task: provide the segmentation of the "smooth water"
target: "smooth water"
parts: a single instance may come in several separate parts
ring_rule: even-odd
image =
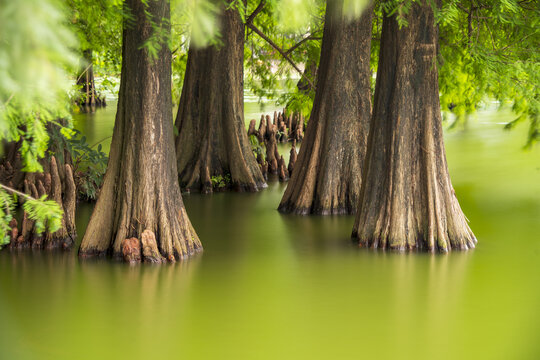
[[[0,251],[0,359],[430,359],[540,359],[540,147],[523,152],[526,128],[503,133],[500,123],[512,118],[509,112],[482,111],[466,128],[446,133],[447,156],[454,187],[462,207],[479,241],[475,250],[444,255],[395,253],[360,249],[350,242],[353,217],[285,216],[275,210],[286,185],[271,181],[267,190],[254,194],[222,193],[210,195],[187,195],[183,197],[190,217],[204,245],[205,253],[184,263],[160,266],[131,266],[106,260],[79,261],[75,252],[64,253]],[[76,118],[76,126],[87,134],[91,144],[111,135],[115,110],[113,104],[103,111]],[[78,209],[78,231],[82,235],[92,208],[83,203]]]

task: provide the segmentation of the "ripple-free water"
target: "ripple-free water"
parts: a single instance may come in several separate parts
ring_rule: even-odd
[[[0,359],[317,359],[539,359],[540,351],[540,147],[524,152],[526,125],[505,133],[499,124],[512,118],[509,112],[482,111],[466,128],[448,132],[445,139],[451,176],[458,199],[479,241],[477,249],[445,255],[392,253],[359,249],[349,240],[354,217],[286,216],[275,211],[286,185],[271,181],[267,189],[257,194],[220,193],[211,195],[184,195],[187,211],[204,245],[205,253],[181,264],[158,266],[131,266],[106,260],[79,261],[75,252],[66,253],[0,251]],[[91,144],[112,135],[115,108],[113,103],[107,109],[76,118],[76,127],[84,131]],[[76,217],[81,237],[91,212],[91,205],[80,204]],[[108,150],[110,139],[103,142]]]

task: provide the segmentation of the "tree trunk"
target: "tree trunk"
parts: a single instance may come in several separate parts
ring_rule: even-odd
[[[280,212],[302,214],[341,214],[354,213],[358,203],[371,107],[370,82],[370,53],[372,6],[367,7],[362,18],[347,22],[342,10],[343,1],[328,1],[315,100],[305,137],[303,141],[293,173],[279,207]]]
[[[474,247],[476,240],[459,205],[448,174],[441,122],[436,55],[438,36],[433,10],[426,0],[413,5],[407,18],[409,25],[400,29],[394,16],[384,18],[373,114],[366,158],[365,174],[360,199],[360,204],[352,236],[359,240],[360,246],[401,250],[410,249],[445,252],[454,249],[466,249]]]
[[[171,88],[171,52],[163,40],[156,58],[152,59],[143,45],[152,35],[155,26],[161,26],[161,32],[169,33],[170,5],[168,0],[149,0],[145,6],[141,0],[128,0],[124,4],[135,20],[124,23],[121,79],[118,106],[108,166],[100,195],[92,215],[78,254],[83,257],[112,253],[116,257],[122,257],[122,242],[126,239],[135,238],[141,241],[143,232],[154,234],[160,254],[156,259],[143,257],[145,261],[160,261],[162,257],[171,261],[184,258],[203,248],[189,220],[184,207],[177,179],[173,132]]]
[[[309,94],[310,90],[312,90],[310,84],[307,79],[312,79],[316,77],[317,69],[317,64],[316,59],[310,58],[306,61],[304,70],[303,75],[297,83],[297,89],[305,94]]]
[[[95,89],[95,85],[92,58],[92,49],[83,50],[83,59],[84,61],[77,79],[77,84],[80,88],[80,97],[76,102],[80,106],[81,110],[86,112],[93,111],[97,107],[106,106],[105,100],[98,96]]]
[[[243,107],[243,66],[244,44],[244,26],[237,9],[222,10],[221,21],[222,46],[212,46],[202,49],[196,49],[194,45],[190,46],[184,83],[175,125],[179,133],[176,139],[177,161],[181,188],[188,190],[212,192],[211,176],[230,176],[231,182],[230,187],[239,191],[257,191],[266,186],[263,176],[258,166],[245,130]]]

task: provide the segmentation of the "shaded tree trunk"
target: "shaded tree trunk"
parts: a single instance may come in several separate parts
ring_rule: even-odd
[[[448,174],[441,122],[436,55],[438,36],[433,10],[427,2],[414,3],[407,18],[409,25],[400,29],[394,16],[384,18],[373,115],[371,125],[359,210],[357,214],[352,236],[359,240],[360,246],[401,250],[410,249],[445,252],[454,249],[465,249],[474,247],[476,240],[459,205]]]
[[[307,78],[312,79],[316,77],[317,71],[317,63],[315,59],[309,58],[306,62],[305,67],[303,73],[303,75],[297,83],[297,86],[298,90],[304,92],[305,94],[309,94],[311,87],[309,83],[306,79]]]
[[[371,107],[370,82],[370,53],[372,6],[368,7],[361,18],[351,21],[346,20],[342,9],[343,1],[328,1],[315,100],[310,119],[292,176],[279,206],[280,212],[300,214],[339,214],[354,213],[358,203]]]
[[[99,198],[93,212],[78,254],[83,257],[111,253],[116,257],[122,257],[122,241],[133,238],[142,241],[143,237],[155,239],[159,253],[150,252],[142,254],[145,261],[158,262],[165,258],[171,261],[184,258],[201,249],[201,244],[188,218],[182,200],[177,178],[173,132],[171,88],[171,53],[168,47],[163,43],[156,59],[152,59],[143,45],[153,34],[153,23],[169,33],[170,5],[168,0],[149,0],[146,7],[141,0],[127,0],[125,5],[134,18],[134,22],[124,23],[121,79],[118,106],[108,166]]]
[[[188,62],[175,126],[179,129],[176,140],[177,162],[181,187],[188,191],[193,191],[212,192],[211,176],[230,176],[231,182],[230,187],[239,191],[256,191],[266,186],[263,176],[258,166],[245,130],[243,107],[243,67],[244,45],[244,26],[237,9],[222,10],[221,23],[222,45],[198,49],[191,45],[188,54]]]
[[[80,88],[81,93],[77,103],[83,111],[93,111],[97,107],[105,106],[106,104],[104,99],[103,99],[96,93],[92,60],[92,49],[83,50],[83,58],[84,62],[77,79],[77,84]]]

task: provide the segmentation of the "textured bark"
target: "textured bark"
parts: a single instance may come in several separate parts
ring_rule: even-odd
[[[65,247],[69,247],[73,244],[73,240],[69,237],[66,225],[66,216],[63,215],[60,229],[53,233],[47,233],[45,237],[45,247],[49,249],[56,248],[62,245]],[[62,195],[62,182],[59,173],[59,169],[55,156],[51,157],[50,169],[52,182],[51,183],[51,190],[49,198],[55,201],[59,205],[64,213],[64,209]],[[40,184],[42,180],[38,180]]]
[[[289,115],[287,122],[287,126],[289,129],[289,141],[294,141],[301,142],[304,137],[304,117],[300,114],[293,113]]]
[[[265,133],[265,137],[264,141],[266,152],[266,161],[268,164],[268,172],[273,174],[277,174],[279,170],[278,164],[279,154],[277,147],[276,132],[276,128],[273,124],[268,115],[266,120],[267,126]]]
[[[137,238],[131,238],[122,240],[122,252],[124,261],[130,263],[139,263],[141,260],[141,244]]]
[[[212,192],[211,176],[229,175],[231,179],[231,188],[238,191],[257,191],[266,186],[265,181],[254,156],[245,130],[243,110],[243,65],[244,43],[244,25],[234,5],[231,9],[222,11],[221,22],[222,45],[198,49],[191,45],[188,54],[188,62],[176,122],[176,126],[179,133],[176,139],[177,161],[181,187],[186,190]]]
[[[279,207],[280,212],[300,214],[339,214],[354,213],[358,203],[371,107],[370,90],[370,51],[372,6],[368,7],[361,18],[347,23],[342,10],[342,1],[328,1],[319,71],[314,105],[304,139],[290,180]]]
[[[278,171],[279,180],[280,182],[284,182],[289,180],[289,172],[284,160],[283,156],[280,156],[278,163],[279,173]]]
[[[59,162],[54,155],[49,159],[41,159],[40,162],[47,173],[26,173],[21,171],[20,167],[14,170],[15,173],[20,172],[24,174],[23,187],[20,189],[12,187],[15,191],[22,191],[29,196],[35,199],[45,196],[56,202],[64,213],[61,222],[61,227],[56,232],[52,233],[47,232],[43,234],[38,234],[35,228],[35,221],[31,220],[28,214],[24,210],[18,236],[10,244],[10,249],[19,249],[29,247],[40,248],[53,249],[61,247],[64,249],[70,249],[74,243],[77,235],[75,225],[76,197],[76,190],[72,173],[71,165]],[[64,179],[61,178],[59,170],[60,168],[64,169],[63,173]],[[24,197],[20,196],[21,205],[24,201]]]
[[[353,237],[359,240],[360,246],[401,250],[410,249],[445,252],[454,249],[466,249],[474,247],[476,240],[459,205],[448,174],[441,122],[436,55],[438,36],[433,10],[427,2],[414,3],[407,19],[409,25],[400,29],[394,16],[384,18],[373,115],[367,153],[364,181],[361,193],[360,204],[353,231]]]
[[[101,191],[82,242],[79,255],[83,257],[112,253],[116,257],[122,258],[122,243],[125,239],[134,238],[140,239],[143,231],[148,229],[155,234],[159,251],[165,258],[182,259],[203,248],[186,214],[177,179],[173,132],[171,88],[171,52],[164,43],[156,59],[151,59],[143,45],[153,33],[153,23],[169,33],[170,6],[167,0],[148,1],[146,6],[139,0],[127,0],[125,4],[135,20],[124,24],[122,70],[118,106],[108,166]]]
[[[289,174],[292,175],[297,159],[296,145],[296,141],[293,141],[292,147],[290,151],[290,155],[289,159],[288,170]]]
[[[248,130],[248,136],[255,135],[253,136],[257,136],[256,124],[256,120],[254,119],[253,118],[250,122]]]
[[[64,217],[67,231],[70,236],[73,240],[77,237],[75,218],[76,210],[76,188],[73,175],[73,168],[68,164],[64,164],[65,172],[65,184],[63,204],[64,210]]]
[[[264,115],[261,115],[258,132],[258,138],[259,142],[264,142],[265,137],[266,133],[266,123]]]
[[[60,247],[67,249],[71,248],[77,236],[75,225],[76,199],[77,190],[74,182],[71,157],[66,148],[55,141],[50,141],[47,153],[55,155],[38,160],[44,170],[40,173],[29,173],[22,170],[24,165],[20,155],[22,142],[16,142],[7,144],[6,156],[0,160],[0,183],[9,184],[14,190],[23,192],[36,199],[44,195],[57,202],[64,213],[61,228],[54,233],[39,234],[34,230],[35,222],[30,219],[28,214],[24,210],[18,240],[10,244],[10,248],[24,248],[32,245],[36,248],[46,247],[48,250]],[[58,125],[49,122],[46,130],[52,138]],[[24,204],[25,198],[20,195],[19,200],[20,205]],[[65,125],[65,119],[55,119],[59,123]]]

